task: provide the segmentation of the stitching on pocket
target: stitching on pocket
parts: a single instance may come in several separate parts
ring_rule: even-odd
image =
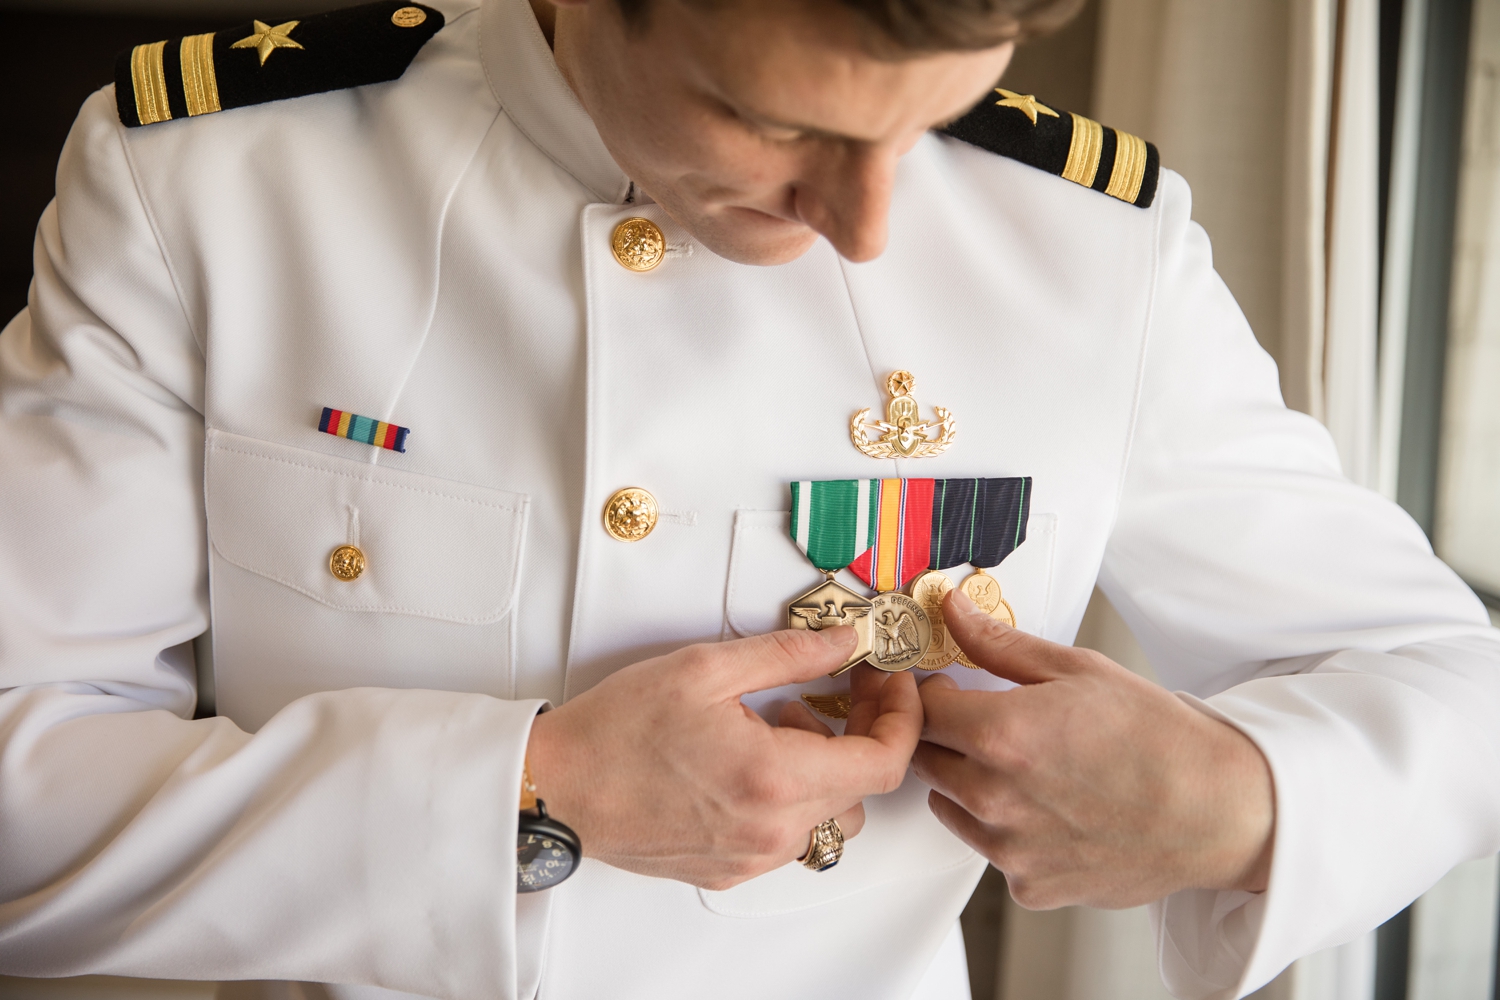
[[[306,462],[299,462],[240,448],[228,447],[211,441],[208,451],[236,455],[367,484],[373,487],[388,488],[470,505],[515,516],[506,534],[512,551],[517,553],[505,599],[492,611],[484,615],[470,616],[446,613],[429,608],[417,608],[398,604],[336,603],[278,573],[253,566],[230,555],[217,541],[210,519],[209,542],[214,552],[227,563],[256,576],[286,587],[315,601],[321,605],[338,611],[358,613],[391,613],[468,625],[491,624],[502,620],[512,613],[518,596],[521,557],[520,550],[530,500],[523,495],[515,506],[392,482],[382,477],[352,474]],[[206,496],[212,509],[211,494],[216,477],[206,475]],[[358,513],[351,508],[351,531],[358,531]],[[333,461],[344,461],[334,456]]]
[[[770,531],[781,537],[783,533],[781,524],[772,525],[751,520],[747,515],[762,515],[768,520],[773,516],[779,520],[790,516],[788,511],[742,510],[736,511],[732,545],[736,544],[741,536],[753,531]],[[725,595],[724,618],[725,627],[732,636],[747,637],[758,633],[743,630],[741,625],[735,621],[734,614],[737,580],[736,567],[738,552],[732,547]],[[795,596],[794,592],[787,595],[788,600]],[[725,640],[731,636],[724,635]]]
[[[481,617],[468,617],[444,614],[429,610],[410,608],[397,605],[349,605],[332,603],[314,592],[280,576],[251,566],[235,559],[224,552],[217,543],[213,543],[214,551],[228,563],[257,576],[285,586],[335,610],[359,613],[395,613],[462,624],[489,624],[499,621],[511,612],[516,593],[512,587],[509,600],[494,613]]]
[[[301,463],[244,450],[215,445],[209,447],[214,451],[242,455],[256,459],[303,469],[378,486],[401,490],[513,513],[520,513],[526,505],[516,507],[399,484],[372,477],[355,475],[305,463]]]

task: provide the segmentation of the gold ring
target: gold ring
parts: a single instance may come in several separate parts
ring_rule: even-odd
[[[841,858],[845,841],[844,835],[836,819],[829,819],[819,824],[811,830],[808,849],[801,861],[804,867],[816,872],[824,871],[835,866]]]

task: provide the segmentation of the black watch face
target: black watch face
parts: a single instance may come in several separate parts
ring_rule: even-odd
[[[570,846],[560,839],[548,833],[520,830],[517,841],[517,892],[533,892],[547,889],[561,882],[573,873],[576,863],[576,858]]]

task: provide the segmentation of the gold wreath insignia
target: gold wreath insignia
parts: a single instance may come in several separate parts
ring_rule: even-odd
[[[934,407],[935,420],[924,422],[920,420],[918,403],[912,393],[916,378],[909,372],[903,370],[892,373],[887,380],[887,389],[892,397],[886,406],[886,420],[868,421],[869,408],[861,409],[852,416],[850,424],[850,440],[867,457],[882,459],[935,457],[946,451],[956,438],[956,417],[944,407]]]

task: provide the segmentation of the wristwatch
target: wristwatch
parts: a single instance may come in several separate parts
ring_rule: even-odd
[[[523,774],[516,851],[516,892],[527,893],[548,889],[564,881],[575,871],[582,854],[579,838],[573,830],[548,814],[544,802],[536,797],[527,762],[523,767]]]

